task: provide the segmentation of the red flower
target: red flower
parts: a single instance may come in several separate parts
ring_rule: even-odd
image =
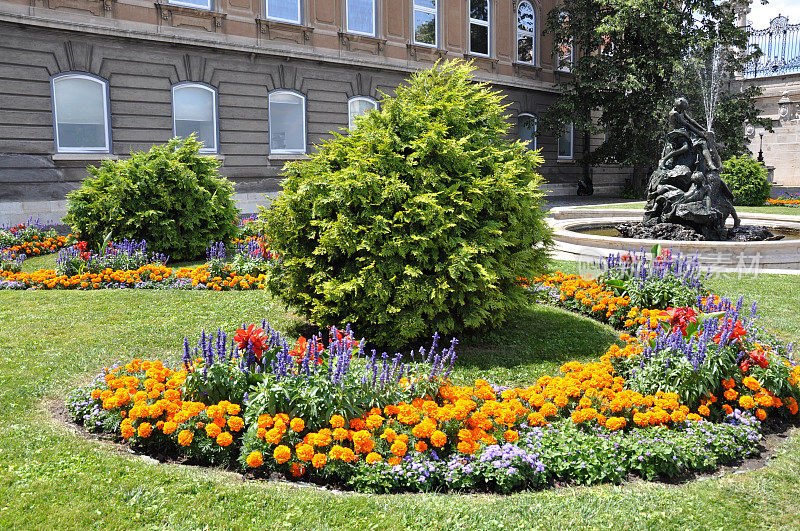
[[[246,350],[249,343],[252,344],[253,353],[259,361],[260,360],[263,352],[266,348],[268,339],[265,334],[264,330],[261,328],[255,328],[255,324],[251,324],[247,329],[238,329],[233,339],[237,342],[238,349],[242,350]]]
[[[665,311],[660,312],[662,317],[667,317],[672,328],[672,329],[679,329],[684,336],[686,333],[687,324],[697,322],[696,318],[697,314],[691,307],[682,307],[680,308],[669,308]]]
[[[670,260],[671,256],[671,250],[667,248],[668,249],[663,249],[661,252],[655,259],[656,262],[666,261]]]
[[[733,324],[733,328],[730,335],[730,339],[732,342],[737,341],[742,337],[746,335],[747,331],[744,329],[740,320],[738,320]],[[722,327],[720,332],[717,333],[713,339],[714,343],[719,343],[721,339],[722,335],[722,330],[724,330],[731,325],[731,320],[727,320],[726,324]]]
[[[295,347],[289,351],[289,354],[296,358],[297,364],[301,363],[309,350],[309,345],[307,339],[301,335],[297,341]],[[317,341],[316,346],[317,354],[324,352],[325,348],[322,342]],[[318,365],[323,363],[322,358],[317,355],[313,357]],[[308,355],[312,355],[309,351]]]

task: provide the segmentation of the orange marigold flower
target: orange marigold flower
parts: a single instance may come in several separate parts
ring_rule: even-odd
[[[330,420],[330,423],[332,427],[337,428],[341,428],[343,427],[345,423],[345,418],[340,415],[333,415]]]
[[[372,452],[367,455],[365,459],[368,464],[373,464],[377,462],[379,462],[383,459],[381,455],[375,452]]]
[[[206,435],[211,438],[215,438],[220,434],[222,430],[218,425],[214,423],[209,423],[205,428]]]
[[[735,389],[729,388],[723,393],[725,398],[730,401],[734,400],[738,397],[738,393]]]
[[[710,410],[706,405],[702,405],[698,407],[698,412],[700,415],[707,416],[710,414]]]
[[[312,461],[314,454],[314,448],[312,445],[303,443],[303,444],[298,445],[296,449],[296,453],[299,459],[303,461]]]
[[[296,462],[291,464],[290,471],[293,477],[298,477],[302,476],[305,472],[305,468],[306,467],[301,464]]]
[[[256,450],[251,452],[246,459],[246,464],[252,468],[256,468],[260,467],[263,463],[263,456],[261,452]]]
[[[403,442],[399,440],[395,440],[395,441],[391,446],[390,450],[394,455],[398,457],[402,457],[406,455],[407,451],[407,445]]]
[[[504,432],[504,437],[507,442],[514,442],[518,440],[519,439],[519,435],[517,431],[511,430],[509,429]]]
[[[298,433],[303,431],[305,428],[305,423],[303,419],[299,418],[293,418],[290,423],[290,428],[294,431]]]
[[[184,429],[179,433],[178,438],[178,443],[182,446],[188,446],[192,443],[193,439],[193,433],[189,430]]]
[[[418,441],[415,445],[415,449],[416,451],[421,453],[426,451],[428,447],[427,448],[427,444],[423,441]]]
[[[445,433],[439,430],[435,430],[430,437],[431,444],[439,449],[447,443],[447,437]]]
[[[723,387],[727,389],[732,389],[736,384],[735,380],[732,378],[728,378],[727,380],[723,380],[722,383]]]
[[[322,467],[326,464],[327,460],[327,456],[322,453],[316,453],[312,459],[312,465],[318,469]]]
[[[231,416],[227,422],[228,426],[232,431],[237,432],[241,430],[244,426],[244,422],[242,418],[238,416]]]
[[[175,432],[177,428],[177,424],[176,423],[172,421],[168,421],[163,424],[162,428],[162,432],[167,435],[171,434]]]
[[[291,457],[291,451],[289,447],[285,445],[279,445],[274,449],[273,454],[274,459],[280,464],[286,463]]]
[[[152,431],[152,426],[149,422],[144,422],[139,425],[137,431],[138,437],[146,438],[150,436]]]
[[[767,415],[766,411],[764,409],[761,408],[757,409],[756,414],[757,418],[762,421],[766,419]]]
[[[755,402],[752,396],[748,395],[742,395],[739,399],[739,405],[746,409],[751,409],[755,406]]]
[[[226,431],[221,433],[216,437],[216,441],[220,446],[225,447],[229,446],[233,440],[232,435]]]

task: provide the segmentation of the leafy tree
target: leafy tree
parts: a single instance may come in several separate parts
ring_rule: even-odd
[[[640,179],[660,156],[666,117],[676,93],[676,81],[679,68],[691,51],[707,50],[719,43],[725,50],[746,49],[747,31],[736,26],[734,13],[729,1],[707,0],[564,0],[564,5],[549,12],[546,31],[554,35],[557,49],[571,43],[576,47],[576,57],[572,66],[573,78],[562,82],[563,94],[545,118],[544,125],[552,132],[558,132],[565,123],[573,122],[576,127],[594,133],[606,132],[606,139],[594,152],[586,154],[585,159],[591,163],[616,163],[634,166]],[[740,70],[747,57],[731,51],[725,59],[729,71]],[[698,100],[691,109],[696,112],[702,103]]]
[[[270,284],[282,299],[319,324],[351,323],[356,330],[387,346],[399,346],[433,332],[450,333],[499,324],[527,299],[518,278],[531,276],[544,267],[550,237],[541,208],[540,176],[534,170],[543,162],[538,152],[528,151],[522,143],[506,140],[508,127],[499,93],[471,80],[472,65],[453,61],[416,74],[393,97],[384,97],[380,111],[368,113],[347,136],[336,135],[307,160],[288,164],[283,194],[267,209],[262,209],[263,224],[283,265]]]

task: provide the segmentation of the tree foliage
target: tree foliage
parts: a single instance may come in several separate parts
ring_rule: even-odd
[[[638,166],[652,166],[660,155],[667,114],[673,101],[685,87],[681,85],[682,66],[689,54],[705,54],[719,43],[726,51],[725,64],[730,73],[739,70],[748,57],[734,50],[747,48],[747,31],[736,26],[734,13],[729,1],[707,0],[564,0],[563,6],[550,12],[546,31],[554,35],[557,48],[571,42],[578,49],[572,69],[573,77],[562,84],[563,94],[546,118],[545,126],[555,131],[568,122],[594,133],[606,133],[606,141],[587,157],[590,163],[616,163]],[[752,102],[753,91],[728,97],[719,109],[728,116],[718,122],[729,149],[736,151],[742,148],[742,140],[734,141],[736,120],[755,117]],[[696,116],[703,106],[699,98],[692,102],[692,111]]]
[[[263,209],[265,228],[283,262],[271,286],[288,303],[319,324],[351,323],[358,332],[375,338],[380,345],[398,346],[433,332],[448,333],[500,324],[527,296],[517,280],[534,274],[544,266],[549,235],[540,206],[540,176],[534,171],[543,161],[537,152],[528,151],[522,143],[505,140],[508,128],[500,95],[484,85],[471,82],[472,65],[453,61],[413,75],[406,86],[399,87],[395,98],[384,97],[381,109],[358,120],[356,130],[323,144],[310,160],[287,164],[284,192],[269,209]]]

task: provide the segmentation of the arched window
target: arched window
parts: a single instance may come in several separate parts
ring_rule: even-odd
[[[301,154],[306,152],[306,124],[305,97],[298,93],[290,91],[280,90],[269,94],[269,106],[268,110],[269,118],[269,130],[270,152],[274,154]]]
[[[528,113],[522,113],[518,115],[517,122],[518,139],[527,143],[527,147],[529,150],[533,150],[537,149],[537,117]]]
[[[521,1],[517,9],[517,62],[534,65],[536,56],[536,14],[532,3],[527,1]]]
[[[301,24],[301,0],[266,0],[266,18],[269,19],[298,24]]]
[[[173,135],[185,138],[195,133],[198,140],[202,141],[204,145],[200,152],[207,153],[218,153],[217,98],[217,93],[215,89],[206,85],[194,83],[184,83],[172,86],[173,124]]]
[[[378,106],[377,102],[372,98],[361,96],[352,97],[348,102],[348,126],[350,130],[354,130],[356,123],[356,118],[363,115],[372,110],[377,110]]]
[[[470,53],[477,55],[490,56],[491,31],[490,0],[470,0],[469,30],[470,40]]]
[[[109,153],[111,145],[111,133],[109,117],[108,81],[93,75],[84,73],[70,73],[54,76],[51,81],[54,117],[55,143],[57,152],[76,153],[86,152]]]
[[[438,43],[438,0],[413,0],[413,34],[414,43],[423,45],[436,47]]]
[[[346,0],[346,22],[347,32],[350,33],[372,36],[376,35],[375,21],[376,21],[376,0]]]

